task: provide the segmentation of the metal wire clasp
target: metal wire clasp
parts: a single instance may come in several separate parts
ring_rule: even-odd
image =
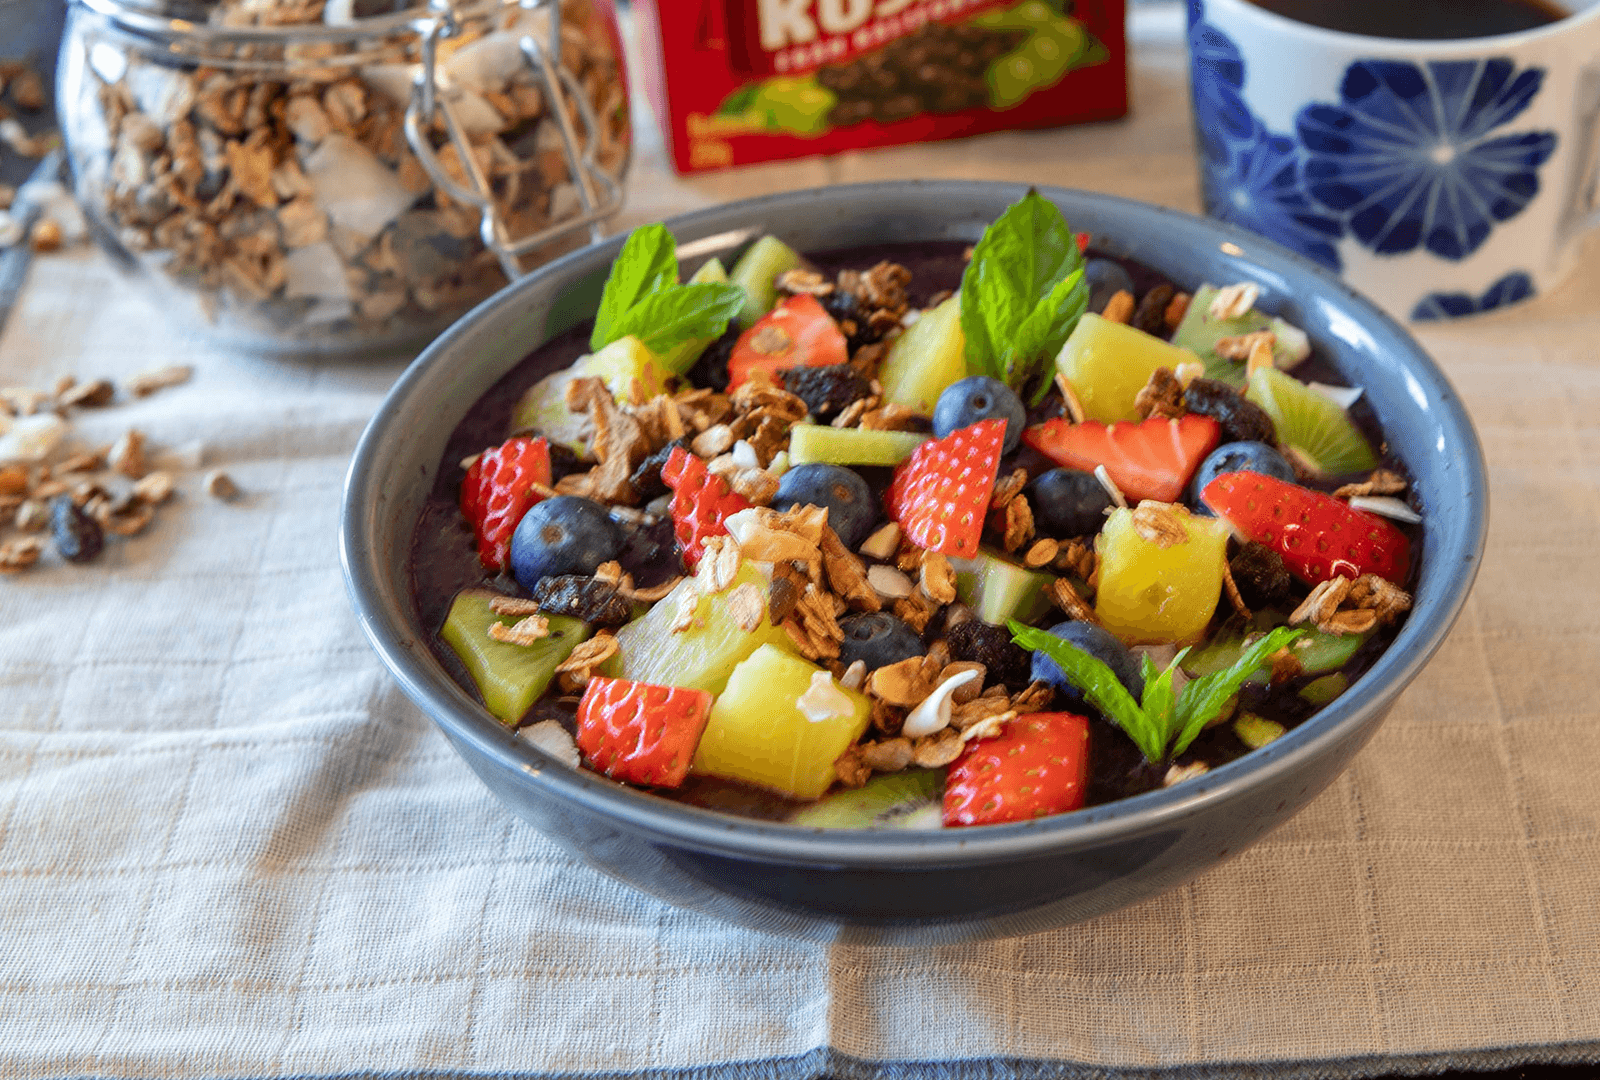
[[[622,185],[598,165],[594,151],[600,140],[600,121],[574,75],[561,64],[561,13],[559,0],[521,0],[526,10],[547,9],[550,15],[550,39],[546,47],[527,34],[518,43],[524,60],[540,78],[548,108],[559,128],[569,172],[576,187],[582,214],[520,238],[511,237],[497,209],[490,184],[450,103],[448,89],[438,85],[438,43],[461,30],[451,0],[429,0],[428,13],[414,24],[420,37],[420,68],[416,76],[404,120],[404,131],[411,149],[435,185],[457,201],[478,207],[481,215],[480,234],[484,245],[495,253],[508,280],[522,276],[521,258],[538,247],[587,227],[592,242],[604,237],[603,221],[622,208]],[[427,134],[436,116],[441,118],[448,138],[471,186],[462,186],[446,171]],[[571,116],[575,111],[584,130],[581,144]]]

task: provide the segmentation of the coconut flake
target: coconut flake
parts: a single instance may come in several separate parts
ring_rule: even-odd
[[[813,676],[807,689],[796,701],[797,708],[810,722],[819,723],[832,719],[850,717],[854,711],[854,703],[838,686],[827,671],[818,671]]]
[[[953,713],[952,698],[956,690],[980,676],[978,671],[969,669],[950,676],[908,714],[901,731],[905,737],[916,738],[933,734],[949,726]]]
[[[1348,505],[1353,509],[1370,512],[1391,519],[1414,524],[1422,522],[1423,518],[1404,502],[1391,496],[1353,496],[1348,501]]]
[[[68,431],[68,424],[54,413],[30,415],[16,419],[6,433],[0,436],[0,462],[41,462],[58,447]]]
[[[1337,386],[1316,382],[1308,382],[1307,386],[1347,411],[1361,396],[1363,392],[1363,387],[1349,387]]]
[[[578,768],[582,760],[572,735],[556,720],[548,719],[518,730],[517,734],[571,768]]]
[[[1112,479],[1106,467],[1102,464],[1095,467],[1093,475],[1109,495],[1116,507],[1128,509],[1128,502],[1120,489]]]
[[[731,451],[731,456],[734,464],[742,469],[759,468],[761,464],[758,456],[752,444],[747,440],[742,439],[735,442]]]

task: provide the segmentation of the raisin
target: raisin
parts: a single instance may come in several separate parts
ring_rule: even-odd
[[[635,469],[630,478],[630,483],[641,501],[647,502],[667,493],[669,489],[661,477],[661,471],[674,448],[681,447],[687,450],[691,447],[688,438],[679,438],[668,443],[642,461]]]
[[[741,332],[737,322],[731,322],[723,334],[710,344],[687,373],[687,378],[693,386],[723,392],[727,390],[729,382],[728,360]]]
[[[1190,383],[1184,394],[1184,403],[1188,411],[1211,417],[1220,423],[1224,442],[1245,441],[1257,441],[1272,445],[1276,443],[1275,426],[1271,418],[1263,409],[1246,399],[1231,387],[1219,381],[1205,378],[1197,378]]]
[[[574,575],[563,575],[541,579],[532,591],[532,598],[543,614],[576,617],[592,625],[613,626],[628,622],[631,617],[631,603],[619,593],[616,584],[593,578]]]
[[[833,292],[822,298],[823,307],[835,321],[846,338],[848,351],[852,356],[861,346],[874,343],[881,339],[883,331],[881,327],[876,328],[871,324],[870,313],[861,303],[856,293],[836,287]]]
[[[1285,604],[1289,601],[1293,584],[1293,580],[1281,556],[1275,551],[1259,543],[1251,542],[1245,544],[1229,563],[1229,570],[1247,606],[1258,609]]]
[[[1031,683],[1031,660],[1028,653],[1013,642],[1010,633],[1004,628],[974,618],[949,629],[946,638],[953,659],[983,663],[987,670],[986,682],[1001,682],[1014,692],[1024,689]]]
[[[55,546],[63,558],[73,563],[86,563],[97,557],[104,547],[104,534],[100,525],[73,502],[70,496],[60,494],[51,503],[50,529]]]
[[[1173,297],[1175,291],[1172,285],[1164,283],[1153,287],[1141,298],[1131,319],[1131,326],[1155,336],[1165,338],[1167,334],[1165,312]]]
[[[784,388],[802,399],[813,417],[820,420],[831,419],[853,402],[871,394],[871,382],[848,363],[822,367],[799,367],[786,370],[783,374]]]
[[[548,446],[551,464],[552,484],[566,475],[586,470],[588,467],[572,448],[562,443],[550,442]]]

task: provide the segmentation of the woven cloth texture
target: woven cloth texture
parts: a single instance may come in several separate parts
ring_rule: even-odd
[[[1560,293],[1502,315],[1423,334],[1474,414],[1488,454],[1494,502],[1487,559],[1457,629],[1350,770],[1296,819],[1223,867],[1172,893],[1088,925],[1025,938],[926,950],[871,950],[777,941],[670,908],[590,871],[497,805],[379,667],[350,615],[334,546],[341,478],[350,450],[399,364],[290,364],[237,357],[187,337],[92,252],[43,258],[0,343],[0,384],[50,386],[59,374],[117,377],[178,359],[198,367],[193,383],[80,421],[85,440],[106,441],[135,424],[161,453],[197,440],[246,493],[232,504],[206,498],[193,471],[151,529],[88,566],[47,565],[0,581],[0,1077],[251,1077],[407,1073],[607,1074],[648,1069],[739,1077],[901,1074],[894,1061],[953,1076],[1059,1075],[1328,1076],[1539,1058],[1585,1059],[1600,1047],[1600,782],[1600,713],[1592,681],[1600,666],[1600,295],[1600,248],[1589,247],[1581,275]],[[686,182],[668,176],[646,128],[628,218],[637,222],[725,198],[814,183],[908,175],[1002,177],[1102,189],[1191,209],[1196,205],[1178,45],[1153,22],[1135,43],[1137,118],[1130,123],[791,164]]]

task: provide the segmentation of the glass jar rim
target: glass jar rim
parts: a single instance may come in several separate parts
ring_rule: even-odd
[[[309,23],[274,26],[224,27],[164,14],[137,0],[70,0],[75,3],[126,28],[143,33],[223,45],[341,43],[407,32],[420,34],[439,19],[465,20],[483,18],[503,9],[520,7],[532,10],[548,6],[555,0],[467,0],[458,4],[452,0],[431,0],[425,5],[379,15],[353,18],[350,22],[338,24]]]

